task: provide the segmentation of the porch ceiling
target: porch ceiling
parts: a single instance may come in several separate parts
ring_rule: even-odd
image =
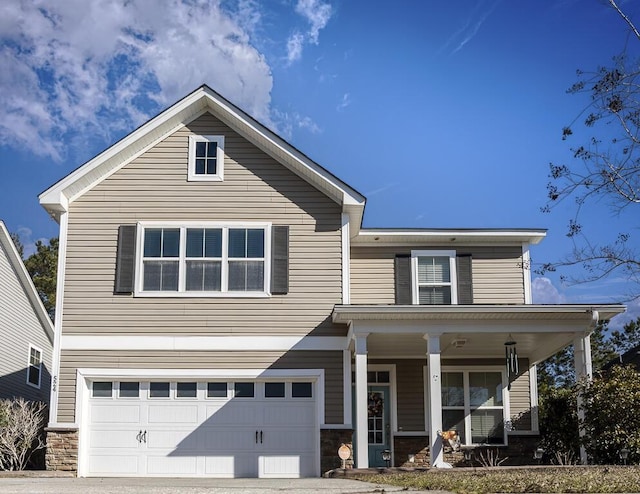
[[[482,333],[468,334],[449,333],[441,335],[441,359],[485,359],[489,358],[504,359],[504,344],[509,335],[504,333]],[[367,351],[369,359],[406,359],[411,358],[426,359],[427,343],[420,334],[386,334],[376,333],[368,335],[367,342]],[[512,336],[516,343],[518,355],[522,358],[526,358],[533,364],[545,359],[573,342],[575,332],[564,332],[562,333],[520,333]]]
[[[572,343],[575,337],[590,332],[598,320],[608,319],[626,310],[624,305],[524,305],[461,305],[439,306],[399,305],[335,305],[333,313],[333,322],[349,324],[351,335],[367,335],[367,351],[370,358],[425,358],[427,343],[423,337],[428,334],[440,334],[441,358],[504,358],[504,343],[511,338],[516,341],[519,355],[530,360],[532,364],[545,359]]]

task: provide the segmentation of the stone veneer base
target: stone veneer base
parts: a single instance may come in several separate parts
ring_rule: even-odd
[[[493,453],[497,452],[499,460],[506,459],[500,464],[505,466],[534,465],[538,463],[533,457],[533,453],[540,440],[540,435],[526,435],[518,436],[509,436],[508,446],[479,446],[470,450],[471,460],[465,460],[463,451],[454,452],[445,447],[444,461],[458,467],[482,466],[480,455],[487,456],[488,451]],[[430,467],[429,438],[425,436],[395,436],[394,441],[394,466],[407,468]],[[409,455],[414,455],[414,462],[409,462]]]
[[[50,471],[60,471],[77,472],[78,458],[78,430],[74,428],[45,428],[47,436],[46,443],[46,453],[45,457],[46,465],[46,469]]]

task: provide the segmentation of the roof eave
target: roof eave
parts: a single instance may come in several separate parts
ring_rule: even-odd
[[[362,229],[353,242],[354,245],[379,246],[393,246],[419,244],[437,245],[441,246],[467,244],[508,244],[521,243],[538,244],[546,237],[547,229],[448,229]]]
[[[551,305],[526,304],[508,305],[497,305],[486,304],[482,305],[336,305],[331,316],[334,323],[347,323],[357,320],[374,320],[379,319],[402,320],[417,320],[442,318],[455,319],[472,319],[478,317],[486,319],[524,319],[537,320],[562,318],[563,319],[590,319],[597,312],[599,320],[607,320],[625,311],[627,306],[619,304],[573,304]]]

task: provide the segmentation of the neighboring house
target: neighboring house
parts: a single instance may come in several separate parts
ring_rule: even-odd
[[[578,374],[590,373],[589,336],[595,323],[624,311],[620,305],[531,305],[529,246],[544,239],[544,229],[362,229],[365,197],[209,88],[202,86],[42,193],[39,201],[60,222],[56,347],[47,458],[49,469],[76,468],[79,476],[237,476],[284,477],[313,476],[338,465],[337,448],[353,439],[355,467],[383,465],[382,452],[389,449],[393,465],[443,464],[442,430],[457,430],[464,446],[495,444],[510,454],[532,455],[538,432],[535,364],[574,342]],[[512,360],[509,371],[505,365],[505,350]]]
[[[605,371],[617,365],[629,365],[633,366],[636,370],[640,371],[640,345],[638,345],[628,350],[617,358],[613,359],[605,364],[604,369]]]
[[[0,223],[0,399],[22,397],[28,400],[49,403],[51,384],[51,367],[53,348],[53,325],[39,297],[31,279],[13,242],[3,222]]]

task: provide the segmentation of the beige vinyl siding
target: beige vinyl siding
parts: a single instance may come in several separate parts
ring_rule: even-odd
[[[330,319],[333,305],[341,302],[341,207],[207,113],[167,138],[96,186],[73,203],[70,207],[64,307],[63,334],[156,334],[197,335],[218,334],[249,335],[254,334],[345,335],[345,326],[334,326]],[[140,221],[260,221],[290,226],[290,294],[263,298],[197,298],[175,297],[147,298],[113,294],[118,226]],[[223,182],[187,182],[188,136],[192,133],[225,136],[225,165]]]
[[[52,345],[41,323],[9,258],[4,246],[0,243],[0,399],[20,396],[29,400],[44,401],[49,404]],[[41,384],[40,389],[27,385],[27,370],[30,344],[42,351]]]
[[[531,425],[530,387],[528,365],[525,369],[512,383],[510,393],[511,406],[510,408],[512,425],[515,431],[531,431]]]
[[[63,350],[61,359],[58,422],[75,423],[75,404],[76,372],[77,368],[134,369],[230,369],[260,368],[269,369],[324,369],[325,391],[325,424],[343,424],[343,357],[341,351],[240,352],[184,351],[97,351]]]
[[[472,254],[473,295],[475,304],[507,304],[524,303],[524,278],[522,266],[522,250],[520,246],[508,247],[466,247],[455,250],[458,255]],[[351,246],[351,300],[353,304],[395,304],[395,284],[394,259],[397,254],[410,254],[412,249],[392,247],[369,247]],[[416,246],[412,250],[441,250],[443,247]]]

